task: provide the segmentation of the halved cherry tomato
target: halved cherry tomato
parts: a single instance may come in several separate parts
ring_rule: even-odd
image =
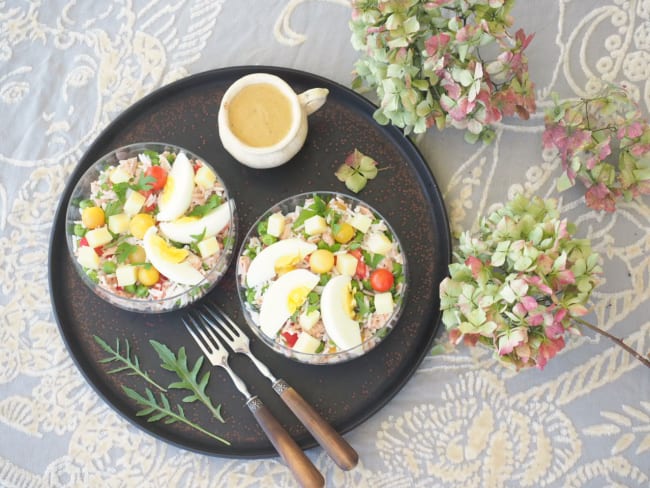
[[[392,287],[394,282],[394,277],[392,273],[386,269],[380,268],[382,269],[377,269],[371,272],[369,278],[371,287],[376,291],[381,292],[385,292],[389,291]]]
[[[365,279],[368,274],[368,266],[364,263],[363,259],[363,255],[360,249],[355,249],[348,252],[352,255],[357,259],[357,265],[355,275],[356,278],[361,279]]]
[[[151,182],[151,191],[160,191],[165,185],[167,178],[167,171],[160,166],[150,166],[145,172],[145,176],[153,177],[156,181]]]
[[[298,338],[298,334],[292,334],[288,332],[283,332],[281,335],[286,339],[287,345],[291,348],[294,346]]]
[[[86,237],[82,237],[79,242],[79,245],[80,247],[89,246],[89,245],[88,241]]]

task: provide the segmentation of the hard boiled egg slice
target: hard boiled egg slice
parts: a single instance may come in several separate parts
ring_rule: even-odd
[[[295,238],[278,241],[263,249],[251,262],[246,277],[246,282],[249,287],[255,287],[274,277],[277,273],[277,268],[283,268],[287,269],[299,262],[316,249],[317,245]]]
[[[205,231],[204,238],[213,237],[223,230],[230,221],[231,213],[233,206],[232,201],[228,201],[201,217],[185,217],[169,222],[160,222],[159,227],[160,231],[168,238],[176,242],[187,244],[194,242],[196,240],[194,236],[201,236]]]
[[[319,276],[305,269],[297,269],[285,273],[270,285],[263,297],[259,317],[261,330],[266,335],[273,338],[289,318],[304,302],[309,294],[319,282]]]
[[[153,266],[163,275],[175,282],[188,285],[195,285],[199,283],[204,279],[203,275],[186,261],[189,251],[171,246],[161,237],[158,234],[157,228],[154,226],[148,229],[143,238],[143,246],[147,257]]]
[[[168,175],[166,183],[159,197],[158,202],[159,212],[156,217],[160,221],[172,221],[182,216],[187,210],[191,203],[194,186],[194,171],[192,165],[187,157],[183,152],[179,152]]]
[[[361,345],[361,336],[359,324],[352,319],[354,299],[352,295],[350,285],[351,281],[351,277],[346,275],[341,275],[331,278],[323,289],[321,299],[321,315],[324,327],[330,339],[342,350],[347,350],[355,347]]]

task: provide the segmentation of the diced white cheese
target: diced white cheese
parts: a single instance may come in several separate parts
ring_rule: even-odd
[[[120,167],[116,167],[110,174],[109,178],[111,182],[116,184],[121,183],[128,182],[131,177],[124,169]]]
[[[197,246],[202,257],[206,258],[215,254],[220,251],[220,246],[215,236],[213,236],[198,242]]]
[[[285,220],[284,216],[280,211],[271,215],[268,220],[268,224],[267,233],[275,237],[280,237],[285,227]]]
[[[137,280],[137,267],[130,265],[122,265],[117,267],[116,271],[116,275],[117,281],[119,286],[123,287],[135,284]]]
[[[78,249],[77,262],[78,260],[79,264],[85,268],[94,269],[98,269],[100,260],[99,257],[92,247],[87,246],[83,246]]]
[[[318,310],[314,310],[308,313],[306,311],[302,312],[299,316],[299,324],[303,330],[307,331],[311,330],[316,323],[317,323],[320,318],[320,313]]]
[[[138,213],[147,199],[144,196],[138,192],[132,191],[129,195],[124,205],[124,211],[127,215],[132,216]]]
[[[381,314],[389,314],[393,312],[394,308],[394,304],[391,292],[386,292],[382,293],[375,294],[374,301],[375,309],[376,313]]]
[[[336,254],[336,262],[335,266],[340,275],[354,276],[355,275],[358,262],[357,258],[350,254],[347,253],[343,254]]]
[[[328,230],[328,226],[326,221],[323,217],[319,215],[315,215],[307,219],[304,224],[305,226],[304,228],[306,233],[311,236],[322,234]]]
[[[119,234],[127,232],[129,228],[130,218],[127,214],[123,213],[108,216],[108,227],[110,231],[114,234]]]
[[[366,243],[368,249],[371,253],[385,255],[392,249],[393,244],[383,232],[372,232],[368,237]]]
[[[99,247],[109,243],[113,240],[113,236],[109,231],[106,225],[89,231],[85,234],[88,244],[91,248]]]
[[[367,233],[372,223],[372,219],[365,215],[359,214],[355,214],[352,219],[348,222],[355,228],[363,233]]]
[[[216,180],[216,175],[208,166],[202,165],[196,172],[194,179],[195,183],[200,187],[204,189],[208,189],[211,188]]]
[[[309,334],[305,332],[301,332],[296,342],[293,347],[293,350],[299,352],[311,354],[315,353],[318,348],[321,344],[321,341],[315,338]]]

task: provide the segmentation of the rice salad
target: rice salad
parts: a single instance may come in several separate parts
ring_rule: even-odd
[[[119,160],[115,157],[116,164],[98,163],[91,181],[78,184],[68,211],[71,250],[85,277],[96,286],[95,291],[105,299],[123,308],[141,311],[163,311],[177,308],[193,301],[207,292],[225,272],[235,243],[233,218],[234,206],[222,181],[213,169],[203,161],[182,150],[151,150],[140,144],[137,151],[126,152],[130,156]]]
[[[254,331],[276,350],[299,361],[317,364],[329,364],[353,358],[373,348],[391,330],[399,315],[406,290],[405,258],[398,240],[386,221],[375,211],[358,199],[331,192],[320,192],[293,197],[275,206],[258,221],[245,240],[238,261],[239,290],[245,311]]]

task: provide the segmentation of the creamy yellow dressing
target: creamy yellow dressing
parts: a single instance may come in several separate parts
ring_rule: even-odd
[[[259,83],[246,86],[239,91],[233,98],[228,107],[230,129],[237,138],[247,145],[254,147],[267,147],[276,144],[288,133],[292,123],[291,105],[289,99],[276,87],[268,83]]]

